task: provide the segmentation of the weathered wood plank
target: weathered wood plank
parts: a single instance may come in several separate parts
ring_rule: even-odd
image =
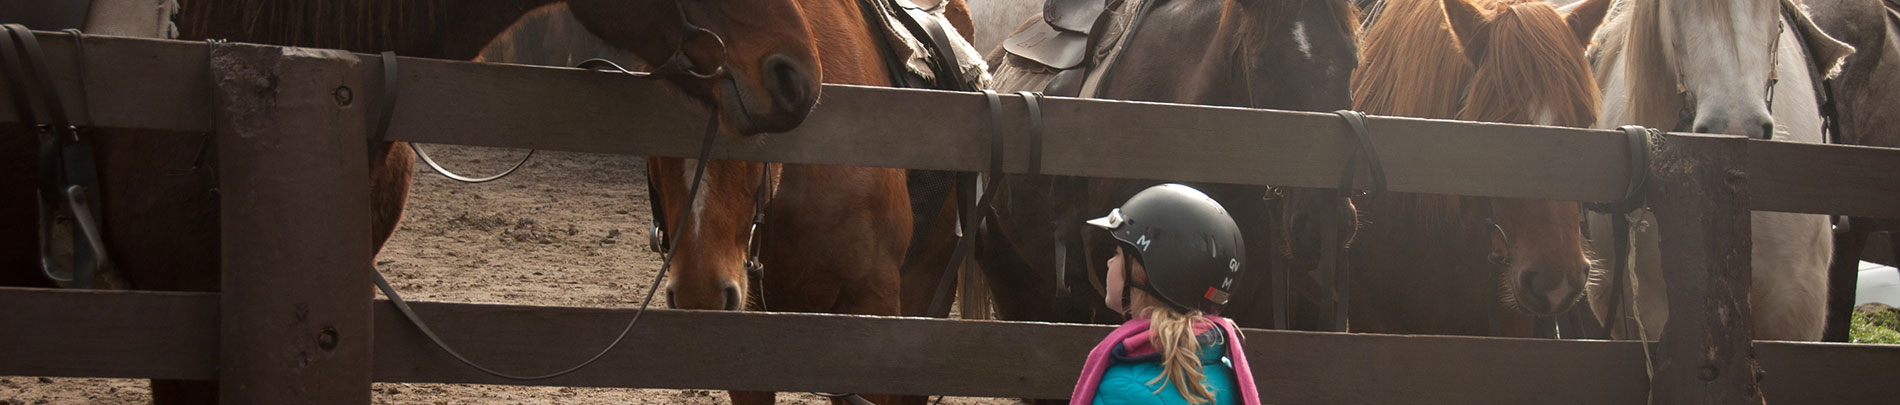
[[[688,156],[696,152],[703,110],[659,83],[629,77],[569,69],[402,58],[403,95],[390,135],[400,140],[643,155]],[[1048,126],[1043,167],[1050,174],[1329,187],[1343,164],[1346,129],[1331,115],[1112,101],[1053,98],[1044,104]],[[1371,125],[1390,174],[1392,190],[1601,201],[1619,198],[1623,185],[1621,136],[1608,131],[1375,117]],[[720,158],[956,170],[984,170],[987,164],[988,104],[975,94],[826,85],[824,100],[803,127],[793,133],[759,137],[728,137],[715,152]],[[86,87],[99,127],[199,132],[211,129],[206,44],[94,35],[85,40]],[[1900,169],[1900,150],[1750,141],[1751,209],[1900,217],[1900,206],[1883,203],[1900,198],[1900,179],[1884,175]],[[48,56],[62,88],[75,92],[79,85],[75,43],[64,34],[42,33]],[[1005,118],[1011,150],[1028,150],[1021,100],[1006,97]],[[380,61],[367,57],[361,72],[370,87],[356,93],[372,109],[380,102]],[[1010,152],[1005,168],[1013,173],[1026,170],[1029,156]],[[17,121],[9,98],[0,98],[0,121]],[[1126,164],[1097,165],[1111,158]]]
[[[1651,161],[1648,200],[1658,222],[1663,265],[1670,320],[1658,342],[1650,402],[1669,404],[1760,404],[1763,398],[1757,375],[1760,370],[1751,345],[1752,323],[1748,302],[1751,283],[1751,220],[1746,204],[1749,187],[1743,165],[1750,147],[1744,138],[1672,134],[1664,137],[1656,159]]]
[[[1900,218],[1900,149],[1836,145],[1824,145],[1771,141],[1750,141],[1748,147],[1749,208],[1757,210],[1846,215],[1887,218]]]
[[[362,88],[355,55],[335,51],[228,44],[214,51],[212,65],[219,96],[218,145],[220,158],[222,282],[219,363],[220,401],[228,403],[369,403],[373,349],[370,276],[371,257],[368,170],[364,107],[343,94]]]
[[[1102,326],[801,314],[773,314],[650,310],[624,347],[590,368],[566,378],[532,383],[551,385],[721,389],[770,387],[774,389],[896,391],[1016,397],[1066,397],[1086,349],[1109,330]],[[1358,335],[1247,330],[1247,345],[1264,398],[1277,403],[1639,403],[1647,393],[1641,348],[1637,342],[1569,341],[1422,336]],[[0,347],[0,375],[205,379],[216,378],[218,293],[111,292],[0,288]],[[545,371],[572,364],[606,343],[633,313],[627,309],[595,309],[417,302],[417,308],[453,344],[476,360],[512,371]],[[1755,345],[1768,376],[1763,380],[1765,395],[1779,404],[1877,403],[1900,396],[1900,385],[1888,384],[1900,376],[1900,346],[1759,342]],[[374,307],[377,320],[376,380],[385,381],[530,384],[482,377],[433,348],[384,301]],[[815,368],[835,369],[815,377],[801,374]],[[880,381],[838,381],[867,376]]]
[[[211,379],[217,377],[219,306],[217,293],[115,292],[92,290],[65,290],[0,287],[0,344],[0,375],[130,378]],[[12,268],[7,271],[38,271],[34,268]]]

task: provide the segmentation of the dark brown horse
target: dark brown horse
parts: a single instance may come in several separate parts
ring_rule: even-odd
[[[725,66],[732,79],[718,89],[711,82],[684,78],[674,81],[686,94],[723,109],[728,125],[747,132],[783,130],[799,124],[818,95],[818,64],[813,37],[795,4],[784,0],[680,1],[641,1],[569,0],[583,24],[612,44],[651,60],[665,60],[678,49],[699,66]],[[96,138],[106,247],[133,288],[152,290],[218,291],[220,278],[219,211],[217,157],[212,134],[108,134]],[[523,14],[558,0],[515,0],[484,2],[478,7],[447,0],[352,0],[297,2],[210,0],[187,2],[177,22],[184,39],[222,38],[240,42],[344,49],[361,52],[392,50],[407,56],[468,60]],[[52,286],[38,272],[33,170],[23,169],[0,172],[0,222],[0,264],[7,286]],[[413,171],[413,154],[404,143],[380,143],[370,149],[374,245],[363,247],[378,251],[399,222]],[[216,382],[154,381],[153,396],[159,402],[201,403],[216,402]],[[0,162],[35,162],[33,137],[10,132],[0,138]],[[681,17],[724,38],[724,50],[704,35],[686,32]],[[745,102],[731,102],[732,94]]]
[[[1151,1],[1129,0],[1111,3],[1111,23],[1133,19],[1138,21],[1112,65],[1106,66],[1091,96],[1101,98],[1311,111],[1330,111],[1350,107],[1348,81],[1356,62],[1357,22],[1353,6],[1342,0],[1291,0]],[[1004,177],[982,233],[980,260],[993,287],[998,314],[1005,319],[1078,322],[1120,320],[1103,306],[1099,288],[1101,268],[1115,250],[1106,234],[1080,231],[1080,221],[1104,213],[1152,182],[1011,175]],[[1290,246],[1273,242],[1277,238],[1312,242],[1313,237],[1286,238],[1283,234],[1315,235],[1321,221],[1337,221],[1349,232],[1354,221],[1350,216],[1299,217],[1295,227],[1276,217],[1265,198],[1269,193],[1266,187],[1208,184],[1196,186],[1223,203],[1245,234],[1247,275],[1224,314],[1252,327],[1272,327],[1269,267],[1292,258],[1277,253],[1295,253],[1305,263],[1317,256],[1318,243]],[[1053,77],[1045,67],[999,49],[989,55],[999,90],[1042,91]],[[1292,199],[1318,198],[1329,212],[1340,201],[1327,192],[1290,193]],[[1038,15],[1020,28],[1019,33],[1043,22]],[[1100,23],[1096,31],[1117,32]],[[1260,136],[1273,136],[1265,128]]]
[[[1567,310],[1580,299],[1591,269],[1579,228],[1579,205],[1574,202],[1401,193],[1392,193],[1356,202],[1364,221],[1351,250],[1352,276],[1351,330],[1358,332],[1533,336],[1534,316],[1552,316]],[[1367,113],[1558,126],[1585,127],[1595,121],[1600,96],[1584,55],[1585,46],[1606,13],[1611,0],[1590,0],[1569,15],[1561,15],[1542,1],[1496,0],[1388,0],[1379,19],[1367,31],[1360,65],[1353,81],[1355,107]]]

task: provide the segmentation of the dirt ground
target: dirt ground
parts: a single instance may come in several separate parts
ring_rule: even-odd
[[[644,187],[644,159],[638,157],[541,151],[517,174],[488,184],[461,185],[419,167],[403,225],[376,261],[405,298],[416,300],[619,308],[636,307],[658,270],[659,256],[647,250],[646,237],[650,217]],[[547,403],[572,404],[618,404],[623,403],[708,404],[728,402],[723,391],[691,390],[651,390],[447,384],[376,383],[372,389],[375,404]],[[33,404],[149,403],[150,391],[145,380],[18,377],[0,378],[0,405]],[[455,170],[484,175],[508,167],[523,151],[431,145],[430,152]],[[943,404],[1010,404],[1018,401],[989,398],[944,398]],[[826,403],[812,394],[780,394],[779,403],[812,404]]]

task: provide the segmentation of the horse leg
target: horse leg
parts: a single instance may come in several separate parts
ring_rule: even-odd
[[[1847,218],[1851,228],[1836,239],[1833,261],[1829,267],[1827,315],[1823,341],[1836,342],[1847,342],[1849,338],[1849,329],[1858,278],[1858,265],[1871,232],[1868,219],[1858,218]]]
[[[392,236],[400,223],[410,189],[414,172],[415,156],[409,144],[404,142],[372,144],[369,159],[370,165],[371,201],[372,259],[376,255]]]
[[[935,206],[937,211],[929,224],[922,224],[926,229],[913,231],[916,236],[908,250],[914,256],[908,258],[900,274],[902,289],[900,298],[901,314],[907,316],[935,316],[927,313],[932,305],[937,290],[951,258],[956,244],[955,228],[958,216],[955,203],[957,196],[952,190],[940,203],[932,205],[911,204],[922,207]]]

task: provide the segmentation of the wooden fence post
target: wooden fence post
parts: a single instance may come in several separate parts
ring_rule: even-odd
[[[1757,375],[1760,370],[1752,345],[1752,320],[1748,301],[1751,282],[1751,222],[1747,199],[1746,138],[1672,134],[1665,137],[1650,167],[1648,200],[1658,222],[1664,277],[1670,318],[1657,345],[1651,385],[1651,402],[1666,404],[1721,404],[1764,403]]]
[[[227,403],[368,403],[373,356],[369,197],[363,96],[370,94],[356,70],[359,61],[347,52],[232,44],[213,49],[211,66],[216,95],[222,226],[222,284],[219,362],[220,398]]]

